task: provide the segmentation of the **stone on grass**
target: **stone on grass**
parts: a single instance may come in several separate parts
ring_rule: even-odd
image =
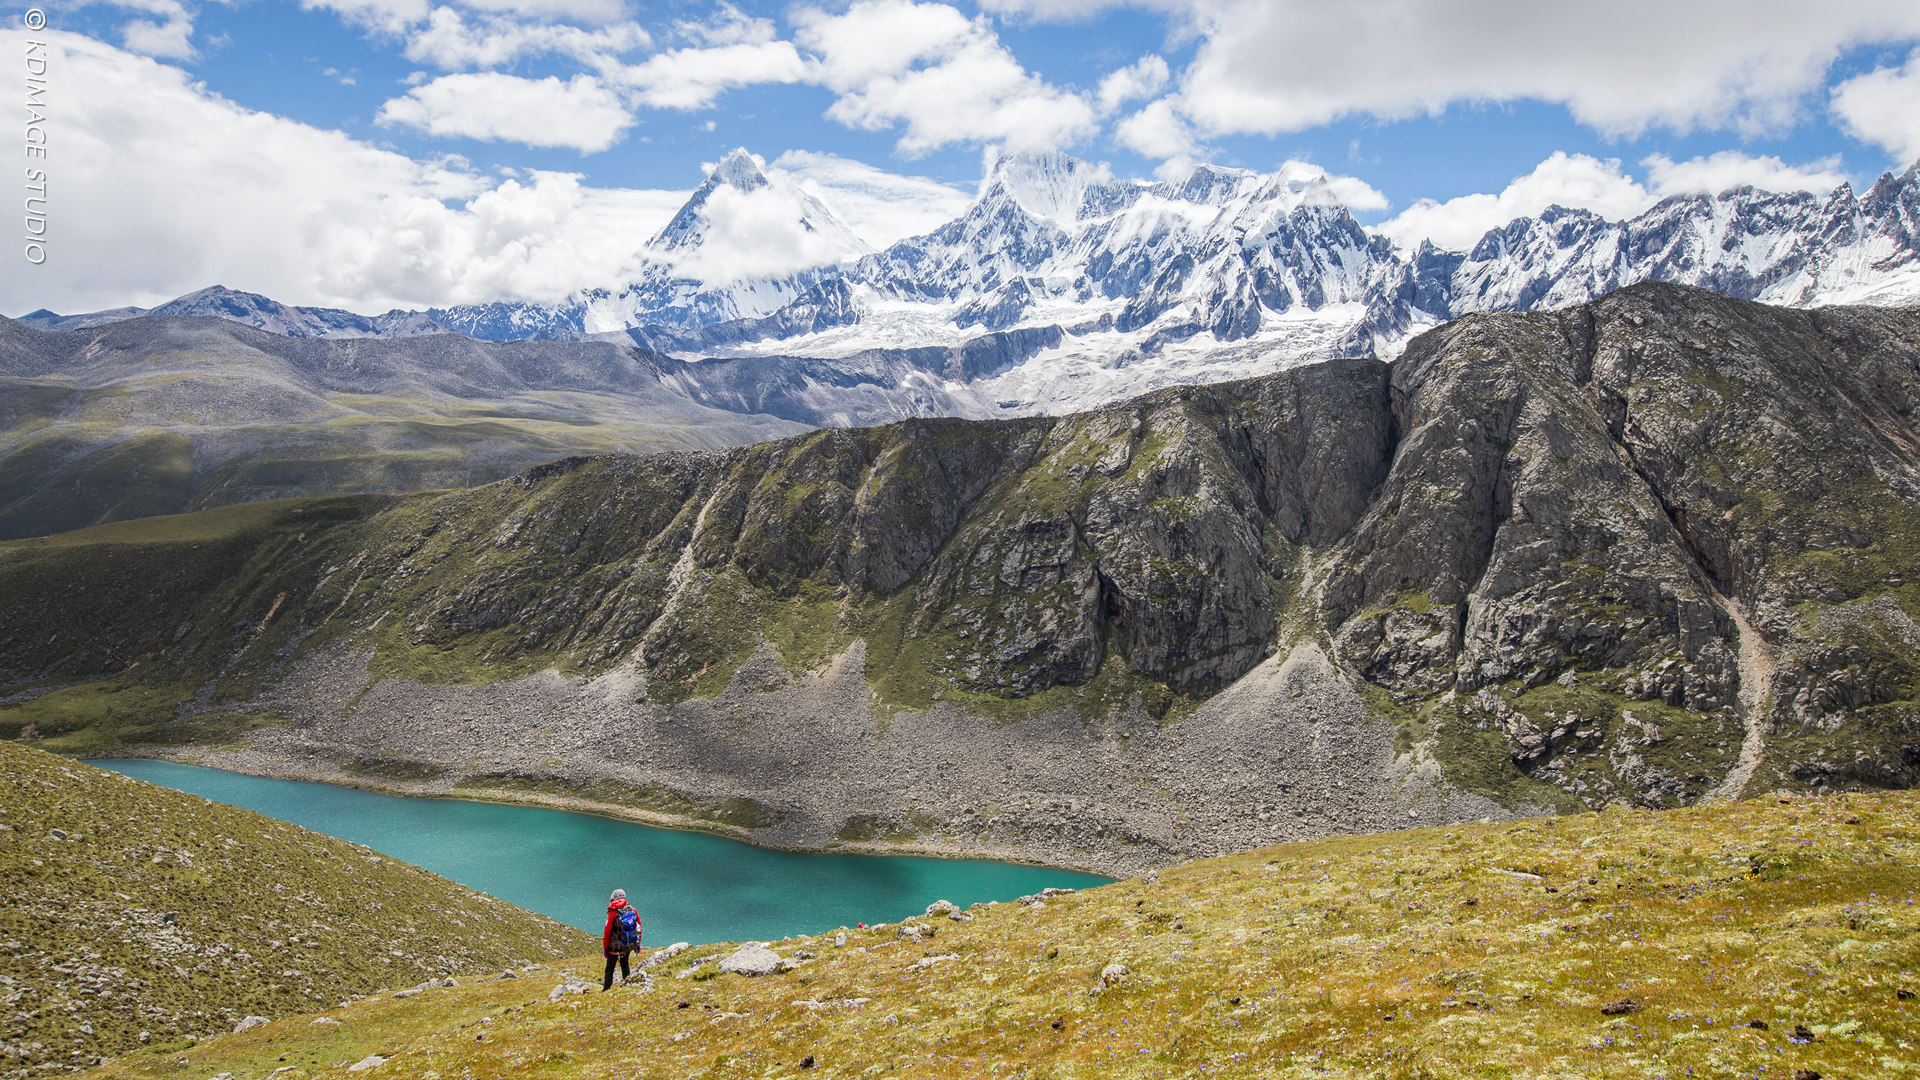
[[[377,1054],[371,1054],[361,1060],[348,1067],[347,1072],[360,1072],[369,1070],[385,1063],[389,1059]]]
[[[925,909],[925,915],[930,917],[942,913],[949,913],[958,910],[954,904],[944,899],[939,899]]]
[[[1602,1006],[1601,1011],[1604,1015],[1613,1016],[1624,1015],[1639,1011],[1643,1006],[1629,999],[1622,999]]]
[[[688,942],[683,941],[672,944],[656,951],[640,964],[642,970],[651,969],[685,952],[690,946]]]
[[[573,994],[581,994],[589,992],[594,988],[592,984],[576,977],[569,976],[566,980],[552,989],[549,994],[548,1001],[558,1001],[561,997]]]
[[[267,1024],[269,1020],[265,1016],[249,1015],[240,1020],[234,1029],[234,1034]]]
[[[749,942],[719,962],[719,970],[725,973],[754,977],[772,974],[781,968],[781,958],[762,943]]]

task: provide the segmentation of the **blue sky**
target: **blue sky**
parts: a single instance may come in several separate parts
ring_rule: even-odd
[[[1819,6],[1766,0],[1620,1],[1601,16],[1584,0],[1109,2],[1105,0],[844,0],[726,5],[595,0],[103,0],[46,3],[70,107],[55,110],[54,220],[64,225],[52,265],[0,275],[7,312],[153,302],[216,281],[290,300],[367,309],[516,298],[551,299],[619,275],[708,163],[741,145],[805,182],[875,245],[925,227],[965,202],[989,150],[1057,148],[1109,165],[1120,176],[1175,175],[1198,160],[1268,171],[1302,161],[1335,176],[1360,220],[1401,241],[1463,246],[1485,229],[1556,202],[1625,217],[1664,194],[1744,183],[1824,191],[1843,178],[1861,185],[1920,156],[1920,8],[1910,0],[1836,0]]]

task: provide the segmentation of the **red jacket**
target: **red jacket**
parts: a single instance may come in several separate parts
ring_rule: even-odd
[[[625,899],[618,899],[609,901],[607,919],[603,934],[603,955],[614,955],[613,944],[616,917],[620,910],[629,906]],[[636,910],[636,937],[640,929],[639,917]]]

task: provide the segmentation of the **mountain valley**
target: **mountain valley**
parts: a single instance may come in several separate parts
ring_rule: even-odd
[[[1469,316],[1419,337],[1395,360],[1326,361],[1243,382],[1170,389],[1082,414],[985,421],[918,419],[721,450],[567,459],[467,491],[253,503],[179,517],[128,521],[0,547],[0,645],[9,691],[0,729],[69,753],[156,752],[256,771],[382,784],[395,790],[548,800],[727,832],[773,845],[1003,855],[1120,872],[1287,839],[1614,804],[1669,807],[1753,791],[1913,785],[1920,763],[1913,544],[1920,535],[1920,323],[1911,309],[1768,307],[1680,286],[1643,284],[1561,312]]]

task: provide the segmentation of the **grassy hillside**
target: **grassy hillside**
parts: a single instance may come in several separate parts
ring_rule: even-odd
[[[435,1077],[983,1077],[1685,1077],[1899,1077],[1920,1071],[1920,912],[1913,904],[1920,881],[1920,798],[1902,792],[1709,804],[1665,813],[1634,810],[1293,844],[1194,864],[1037,904],[975,907],[971,921],[915,917],[935,935],[906,941],[893,926],[772,943],[796,969],[756,979],[716,972],[723,946],[695,948],[661,967],[653,989],[548,998],[566,975],[597,975],[597,958],[397,1000],[389,996],[324,1011],[337,1025],[297,1016],[187,1050],[143,1051],[109,1065],[102,1076],[154,1078],[309,1076],[380,1055],[369,1075]],[[1095,995],[1101,971],[1118,962],[1129,972]]]
[[[164,1053],[182,1049],[191,1037],[229,1032],[246,1015],[277,1017],[314,1011],[373,988],[483,972],[584,950],[590,939],[572,929],[360,847],[240,810],[130,779],[22,746],[0,742],[0,1007],[0,1076],[21,1076],[97,1060],[146,1045]]]

